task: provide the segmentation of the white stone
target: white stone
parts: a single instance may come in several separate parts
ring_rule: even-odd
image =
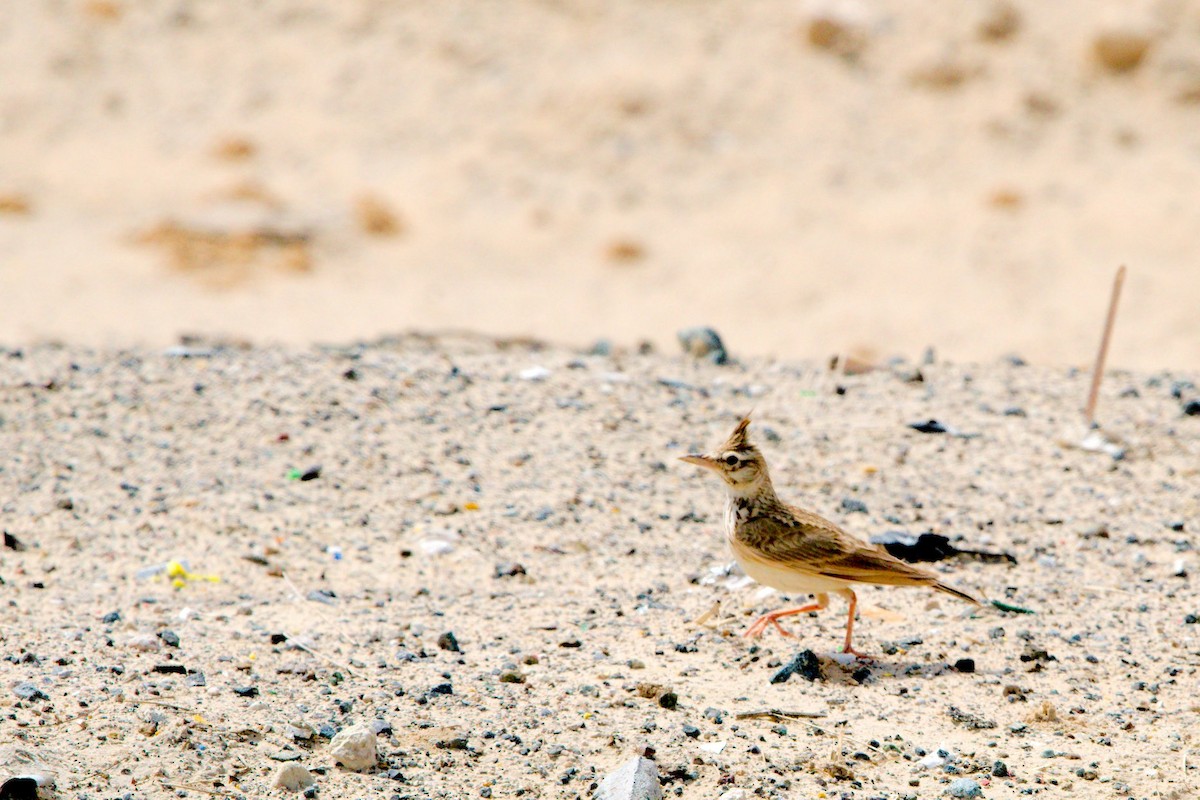
[[[313,785],[314,780],[308,769],[294,761],[280,765],[276,771],[271,785],[290,791],[297,791]]]
[[[654,761],[638,756],[625,762],[607,776],[600,784],[595,793],[595,800],[661,800],[662,796],[656,765]]]
[[[523,380],[530,381],[544,381],[551,375],[551,371],[545,367],[539,366],[534,366],[521,371],[518,376]]]
[[[351,771],[362,771],[375,766],[377,759],[377,745],[376,734],[369,726],[358,724],[347,728],[336,734],[331,743],[331,755],[338,764]]]
[[[144,633],[140,633],[130,636],[126,643],[129,648],[136,650],[146,652],[156,651],[160,649],[161,645],[160,640],[154,634]]]

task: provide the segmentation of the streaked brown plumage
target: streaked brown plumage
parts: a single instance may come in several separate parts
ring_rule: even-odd
[[[862,655],[852,648],[851,641],[857,600],[851,585],[858,583],[897,586],[925,586],[977,604],[977,599],[940,581],[938,576],[895,558],[880,547],[863,542],[817,514],[782,502],[775,493],[763,455],[749,440],[747,432],[749,417],[743,419],[724,443],[714,453],[687,455],[681,459],[715,472],[723,479],[727,492],[725,531],[734,556],[746,573],[759,582],[785,592],[817,595],[815,603],[765,614],[751,625],[745,636],[759,636],[772,624],[784,635],[791,636],[777,621],[782,617],[826,608],[829,593],[836,593],[848,599],[849,611],[844,648],[847,653]]]

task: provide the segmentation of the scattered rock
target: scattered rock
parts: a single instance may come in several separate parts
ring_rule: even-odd
[[[101,620],[103,624],[113,624],[121,620],[121,616],[119,611],[113,611],[104,615]]]
[[[998,723],[964,711],[952,705],[947,708],[947,713],[954,722],[961,725],[970,730],[980,730],[996,728]]]
[[[3,531],[3,544],[5,548],[18,552],[24,551],[27,549],[25,544],[18,539],[18,538],[7,531]]]
[[[857,2],[844,1],[825,3],[815,10],[803,25],[802,36],[808,44],[818,49],[827,51],[847,59],[855,59],[863,53],[868,43],[868,16],[866,8]]]
[[[704,359],[718,365],[723,365],[729,362],[726,349],[720,337],[714,329],[707,327],[695,327],[682,330],[677,333],[677,337],[685,353],[697,359]]]
[[[1013,4],[1007,0],[996,0],[989,4],[977,29],[979,37],[985,41],[998,42],[1008,40],[1019,31],[1021,24],[1021,17],[1019,12]]]
[[[180,647],[181,640],[176,633],[168,629],[164,629],[163,631],[160,631],[158,635],[164,644],[170,647],[176,648]]]
[[[973,658],[963,658],[958,660],[953,664],[953,669],[958,672],[967,674],[974,673],[976,669],[976,664]]]
[[[244,686],[242,687],[234,687],[233,692],[238,696],[248,698],[259,696],[259,689],[255,686]]]
[[[854,498],[846,497],[841,500],[841,507],[844,512],[849,513],[857,513],[868,514],[868,508],[864,501]]]
[[[49,696],[42,691],[36,684],[27,681],[16,684],[13,688],[14,694],[20,699],[25,701],[50,700]]]
[[[133,650],[144,652],[150,652],[159,650],[161,646],[159,638],[156,635],[147,633],[132,634],[126,641],[126,645]]]
[[[437,644],[440,649],[457,653],[461,652],[459,644],[453,632],[447,631],[439,636],[437,640]]]
[[[514,670],[510,670],[501,673],[499,677],[500,681],[506,683],[524,684],[527,680],[526,676],[522,673]]]
[[[982,796],[982,789],[979,783],[969,778],[960,778],[951,782],[946,792],[952,797],[959,798],[969,798]]]
[[[1192,399],[1182,404],[1182,411],[1185,416],[1200,416],[1200,399]]]
[[[991,773],[994,777],[1008,777],[1010,774],[1007,766],[1004,761],[998,760],[994,762]]]
[[[794,674],[798,674],[810,681],[825,680],[818,658],[812,650],[805,650],[798,653],[785,665],[781,668],[771,677],[770,682],[774,684],[785,682]]]
[[[385,201],[375,195],[365,194],[356,199],[355,210],[358,225],[364,233],[375,236],[386,237],[395,236],[403,232],[404,226],[398,215],[389,206]]]
[[[522,564],[514,562],[504,562],[497,565],[495,569],[495,577],[500,578],[513,577],[520,575],[526,575],[527,571]]]
[[[377,761],[377,750],[376,735],[370,727],[362,724],[357,724],[344,729],[335,735],[331,743],[330,753],[335,762],[350,771],[362,771],[373,767]]]
[[[1112,73],[1126,73],[1135,70],[1143,61],[1153,42],[1152,38],[1146,32],[1129,27],[1122,27],[1100,32],[1093,40],[1092,47],[1093,57],[1100,66]]]
[[[314,784],[314,778],[307,768],[297,763],[284,763],[278,767],[272,780],[273,786],[289,791],[298,791]]]
[[[661,800],[662,796],[657,767],[654,761],[643,757],[637,756],[621,765],[602,780],[596,790],[595,800]]]

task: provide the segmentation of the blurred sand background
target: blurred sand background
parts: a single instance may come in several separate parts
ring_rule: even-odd
[[[0,339],[7,344],[53,339],[93,345],[164,344],[187,332],[267,342],[339,341],[400,331],[462,328],[584,345],[600,338],[668,346],[680,326],[710,323],[737,353],[806,357],[842,352],[915,355],[928,344],[952,360],[982,360],[1013,352],[1042,363],[1087,364],[1094,352],[1112,274],[1121,262],[1131,266],[1110,363],[1130,368],[1200,368],[1196,313],[1200,290],[1200,3],[995,3],[601,2],[169,2],[26,0],[0,5]]]

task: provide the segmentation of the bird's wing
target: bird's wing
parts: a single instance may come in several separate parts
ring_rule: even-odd
[[[932,585],[938,582],[937,576],[903,562],[880,548],[858,540],[831,522],[813,513],[799,508],[787,507],[788,514],[752,519],[742,524],[737,536],[739,543],[748,547],[756,557],[769,564],[803,573],[848,581],[885,585]]]

